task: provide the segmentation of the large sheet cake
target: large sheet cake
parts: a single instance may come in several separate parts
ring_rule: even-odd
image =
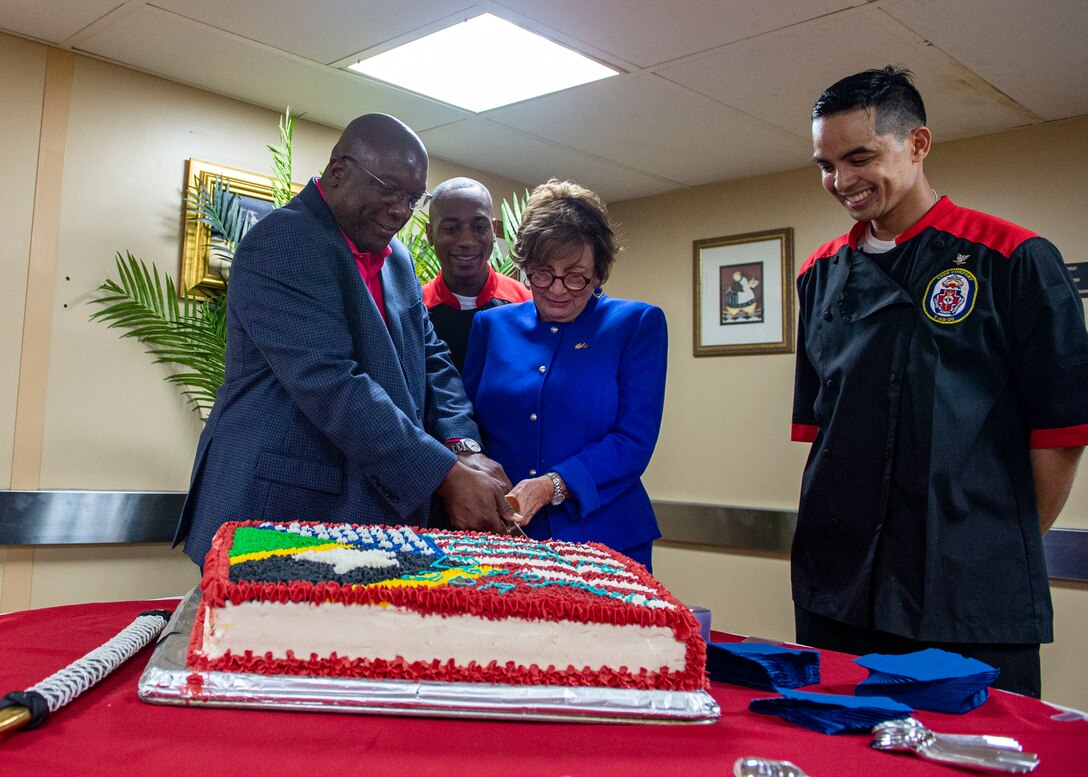
[[[201,583],[202,597],[191,634],[187,663],[196,671],[353,678],[692,691],[705,689],[705,646],[692,613],[641,566],[601,545],[532,540],[463,532],[343,524],[244,522],[224,524],[214,539]]]

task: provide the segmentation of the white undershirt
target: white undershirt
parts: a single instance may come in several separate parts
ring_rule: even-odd
[[[876,237],[872,230],[871,222],[860,238],[858,245],[859,249],[867,253],[874,254],[880,254],[885,253],[895,248],[896,244],[895,240],[882,240]]]
[[[464,296],[451,291],[454,297],[458,300],[461,310],[472,310],[477,308],[476,300],[476,296]]]

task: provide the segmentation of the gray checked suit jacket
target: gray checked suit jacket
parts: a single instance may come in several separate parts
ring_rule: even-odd
[[[302,520],[426,524],[431,495],[457,460],[441,441],[479,435],[462,385],[445,345],[434,335],[409,253],[396,239],[381,273],[388,325],[383,320],[323,197],[312,180],[296,198],[255,225],[243,240],[233,261],[228,296],[226,376],[198,445],[189,492],[174,541],[187,538],[185,552],[200,565],[220,524],[235,520]]]

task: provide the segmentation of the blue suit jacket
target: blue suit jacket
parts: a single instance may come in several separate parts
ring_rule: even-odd
[[[561,475],[574,497],[558,507],[546,507],[527,526],[529,536],[602,543],[621,551],[661,537],[650,501],[640,479],[649,462],[658,437],[663,408],[667,359],[667,327],[661,309],[638,301],[591,297],[575,322],[554,324],[540,321],[532,301],[481,311],[474,319],[463,376],[467,392],[474,404],[488,455],[501,463],[513,483],[554,470]]]
[[[444,344],[433,333],[410,255],[397,240],[381,272],[388,326],[383,319],[323,198],[312,181],[296,198],[255,225],[240,245],[232,266],[228,299],[226,376],[198,445],[189,493],[174,542],[187,536],[186,553],[200,565],[218,526],[231,520],[309,520],[425,524],[431,495],[457,460],[441,441],[479,435],[464,390]]]

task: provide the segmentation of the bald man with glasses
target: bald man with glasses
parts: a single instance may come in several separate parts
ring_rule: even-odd
[[[198,445],[189,492],[174,542],[186,539],[185,553],[201,566],[215,531],[223,522],[240,520],[351,522],[426,525],[433,493],[440,495],[454,528],[503,532],[502,514],[511,510],[503,496],[511,485],[501,467],[482,453],[470,406],[444,343],[433,334],[409,252],[394,236],[430,197],[426,190],[428,155],[417,135],[399,120],[383,114],[367,114],[350,123],[332,151],[328,166],[288,204],[259,222],[243,240],[233,262],[228,301],[226,376]]]

